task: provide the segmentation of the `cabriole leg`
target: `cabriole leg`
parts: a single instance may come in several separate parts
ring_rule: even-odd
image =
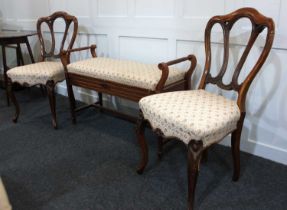
[[[199,169],[201,157],[202,156],[203,146],[202,141],[199,141],[191,140],[188,145],[188,208],[189,210],[193,210],[194,203],[195,191],[197,180]]]

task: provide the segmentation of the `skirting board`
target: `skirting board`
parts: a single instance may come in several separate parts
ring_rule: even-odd
[[[243,137],[242,136],[241,143],[241,151],[243,151],[257,156],[277,162],[282,164],[287,165],[287,151],[283,149],[273,146],[267,145],[263,143],[250,139],[243,139]],[[89,93],[75,89],[74,88],[74,93],[76,100],[82,101],[86,103],[90,103],[97,100],[97,95],[93,95]],[[66,86],[60,83],[57,87],[57,92],[62,95],[67,96],[67,93]],[[230,135],[220,142],[221,146],[222,145],[230,147]],[[119,105],[120,104],[115,104],[115,106]],[[134,107],[127,107],[130,108],[136,108]],[[105,97],[103,100],[107,100]]]
[[[287,165],[287,151],[283,149],[265,144],[251,139],[245,139],[241,138],[241,143],[240,147],[241,151],[242,151],[267,159],[286,165]],[[231,139],[230,141],[231,136],[229,135],[222,141],[219,143],[222,145],[230,147],[231,145]]]

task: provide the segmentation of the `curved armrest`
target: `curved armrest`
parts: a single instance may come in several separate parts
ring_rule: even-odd
[[[96,45],[92,45],[90,46],[78,48],[75,48],[67,50],[62,50],[60,54],[61,59],[62,63],[64,66],[65,72],[67,66],[70,62],[70,54],[75,52],[79,52],[85,50],[90,50],[92,57],[97,57],[95,49],[96,49]]]
[[[96,57],[96,51],[95,53],[96,45],[93,45],[89,46],[77,48],[74,48],[69,50],[63,51],[69,53],[82,51],[85,50],[89,50],[90,48],[91,54],[93,57]]]
[[[188,70],[185,75],[185,80],[187,80],[188,87],[186,88],[190,89],[191,84],[190,83],[191,81],[191,77],[195,69],[197,62],[197,60],[195,56],[193,55],[188,55],[188,56],[180,58],[166,62],[161,62],[163,63],[158,64],[158,68],[162,71],[162,74],[160,79],[157,85],[156,89],[157,91],[161,91],[164,87],[166,81],[168,77],[169,71],[169,66],[183,62],[188,60],[192,63],[191,64]]]

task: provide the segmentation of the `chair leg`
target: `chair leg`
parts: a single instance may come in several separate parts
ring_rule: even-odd
[[[162,136],[158,136],[158,140],[157,138],[158,144],[158,149],[157,153],[159,161],[162,157],[163,151],[163,137]]]
[[[76,122],[76,117],[75,110],[76,106],[75,103],[75,99],[72,86],[69,81],[69,79],[67,75],[66,76],[66,82],[68,94],[70,105],[70,110],[73,124],[77,123]]]
[[[139,166],[137,169],[137,173],[140,174],[142,174],[147,164],[148,160],[148,148],[145,139],[144,135],[145,127],[147,122],[145,120],[141,111],[140,110],[139,118],[137,123],[136,132],[138,141],[140,145],[141,151],[141,158]]]
[[[7,91],[8,95],[15,107],[15,115],[13,119],[12,119],[14,123],[17,123],[18,117],[19,117],[20,109],[19,105],[14,94],[13,89],[13,84],[11,79],[9,78],[7,78]]]
[[[193,210],[194,203],[195,191],[197,180],[200,163],[201,158],[203,150],[203,146],[202,141],[198,141],[192,140],[188,145],[188,208],[189,210]]]
[[[103,106],[103,102],[102,93],[100,92],[98,92],[98,101],[100,106]]]
[[[6,89],[6,96],[7,106],[10,106],[10,98],[9,100],[10,96],[9,98],[8,87],[8,80],[7,76],[4,75],[4,85]]]
[[[54,81],[48,81],[46,84],[47,94],[48,92],[49,101],[52,117],[52,124],[55,129],[57,129],[56,111],[56,103],[54,89],[55,85]]]
[[[206,163],[208,160],[208,149],[206,148],[203,152],[201,161],[202,163]]]
[[[10,106],[9,94],[8,93],[8,80],[7,73],[8,67],[6,61],[6,54],[5,45],[1,45],[2,51],[3,69],[4,67],[4,86],[6,90],[6,96],[7,106]]]
[[[240,174],[240,143],[241,133],[243,125],[245,114],[246,113],[242,113],[240,119],[237,124],[237,129],[232,133],[231,140],[231,145],[233,160],[234,168],[233,177],[233,181],[238,181]]]

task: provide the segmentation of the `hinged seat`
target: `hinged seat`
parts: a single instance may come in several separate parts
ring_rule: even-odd
[[[145,64],[140,62],[100,57],[97,57],[96,52],[96,45],[91,45],[91,46],[62,51],[61,58],[64,67],[67,86],[70,103],[72,119],[75,124],[76,120],[76,112],[92,106],[109,112],[111,111],[117,116],[130,121],[135,122],[137,118],[115,111],[103,106],[102,93],[107,94],[138,102],[142,97],[162,92],[166,92],[190,89],[191,83],[191,77],[195,69],[196,63],[196,58],[194,55],[190,55],[167,62],[163,62],[157,65],[153,64]],[[76,86],[97,91],[98,95],[98,101],[88,105],[80,107],[76,107],[74,92],[72,86]],[[79,61],[69,64],[71,52],[72,54],[83,50],[90,50],[92,58]],[[182,70],[174,68],[171,66],[183,62],[188,62],[190,67],[186,70]]]
[[[152,90],[154,91],[161,77],[162,72],[159,70],[157,65],[153,64],[145,64],[140,62],[125,60],[114,59],[110,58],[98,57],[96,58],[92,58],[85,60],[75,62],[68,65],[68,72],[83,75],[94,78],[115,82],[129,86],[142,88]],[[164,85],[168,85],[178,81],[183,80],[186,72],[178,69],[173,68],[169,68],[169,74],[167,79]]]

